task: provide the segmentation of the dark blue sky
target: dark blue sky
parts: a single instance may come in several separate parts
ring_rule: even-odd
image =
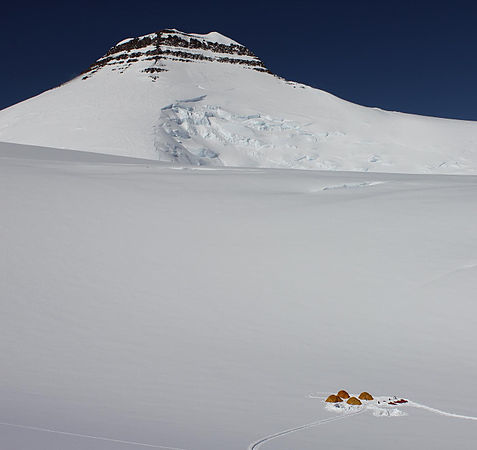
[[[84,0],[79,2],[11,2],[1,10],[0,35],[2,44],[0,109],[39,93],[74,77],[123,38],[145,34],[165,28],[177,28],[187,32],[205,33],[216,30],[249,47],[275,74],[331,92],[340,97],[360,104],[413,113],[455,118],[477,120],[477,2],[465,1],[339,1],[220,1],[104,1],[92,2]]]

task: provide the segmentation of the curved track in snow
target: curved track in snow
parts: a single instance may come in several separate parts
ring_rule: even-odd
[[[340,416],[324,419],[314,422],[285,430],[276,433],[271,435],[266,436],[252,443],[248,448],[248,450],[255,450],[259,449],[262,445],[270,441],[283,436],[302,430],[311,428],[325,424],[331,422],[344,419],[349,417],[363,413],[366,410],[364,409],[359,410],[359,411]]]
[[[151,444],[117,439],[83,434],[78,433],[68,432],[45,428],[26,425],[22,425],[5,422],[0,422],[0,426],[4,426],[8,427],[24,429],[28,430],[44,432],[69,436],[90,439],[112,442],[117,443],[134,446],[140,446],[144,447],[171,450],[186,450],[181,448]]]

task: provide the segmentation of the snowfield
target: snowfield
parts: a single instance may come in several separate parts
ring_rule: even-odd
[[[477,424],[465,418],[477,416],[475,343],[477,338],[477,177],[210,167],[202,168],[98,154],[2,143],[0,147],[0,266],[0,355],[0,438],[2,450],[116,450],[142,448],[173,448],[193,450],[427,449],[475,449]],[[416,404],[400,407],[403,416],[365,409],[339,414],[326,409],[317,392],[333,393],[343,388],[353,392],[368,391],[377,396],[398,395]],[[178,104],[167,120],[180,116],[184,104]],[[217,124],[232,106],[214,112]],[[241,126],[248,127],[255,119],[241,118]]]

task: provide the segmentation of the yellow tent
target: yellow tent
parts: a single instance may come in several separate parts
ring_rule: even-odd
[[[350,396],[345,390],[340,390],[337,395],[341,398],[343,399],[347,399],[351,397]]]
[[[336,395],[332,394],[326,400],[326,402],[335,403],[344,401],[341,398]]]
[[[363,392],[359,395],[359,399],[364,400],[368,400],[366,401],[373,400],[373,396],[367,392]]]

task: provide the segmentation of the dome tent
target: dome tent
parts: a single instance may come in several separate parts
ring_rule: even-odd
[[[356,397],[352,397],[347,400],[347,402],[348,404],[353,405],[362,405],[362,402],[358,399]]]
[[[369,401],[374,399],[372,395],[367,392],[363,392],[359,395],[359,399],[364,400],[365,400]]]
[[[339,397],[337,395],[331,394],[326,400],[326,402],[335,403],[342,402],[343,400]]]
[[[350,395],[346,392],[348,391],[342,390],[340,390],[337,395],[342,399],[346,399],[350,398]]]

